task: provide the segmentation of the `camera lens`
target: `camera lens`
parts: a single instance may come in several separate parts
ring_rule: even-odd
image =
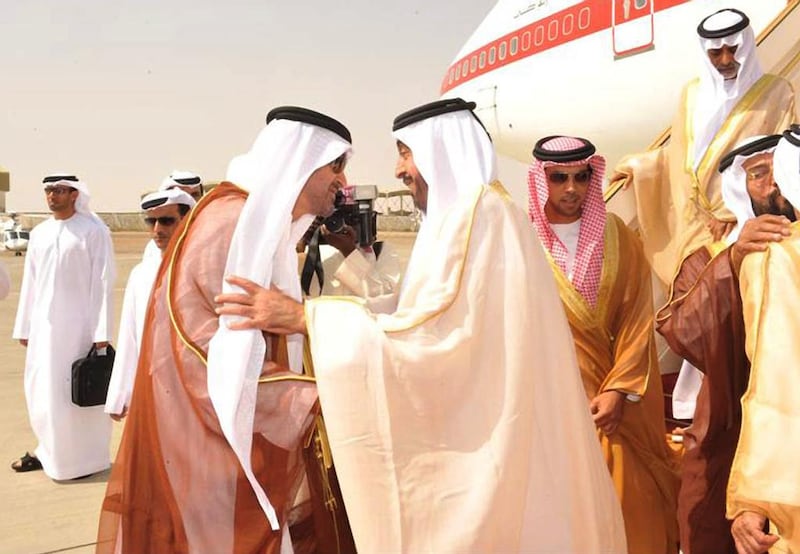
[[[345,223],[344,215],[338,212],[336,212],[324,220],[324,224],[328,231],[332,233],[338,233],[342,231],[344,227]]]

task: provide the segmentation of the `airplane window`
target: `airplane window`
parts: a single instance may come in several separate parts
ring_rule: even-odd
[[[454,78],[454,70],[451,66],[449,73],[449,83],[452,83]]]
[[[562,25],[562,35],[569,35],[573,32],[574,26],[574,16],[571,14],[567,14],[564,19]]]
[[[460,78],[461,72],[461,65],[459,64],[457,64],[455,68],[455,80],[457,80]]]
[[[590,24],[591,18],[591,9],[588,7],[583,7],[579,13],[578,18],[578,26],[580,30],[584,30],[588,28]]]
[[[519,42],[517,37],[513,37],[510,41],[510,55],[516,55],[518,51],[518,42]]]
[[[522,43],[522,47],[523,51],[526,51],[530,49],[531,45],[531,33],[528,31],[524,33]]]
[[[462,66],[462,74],[465,78],[467,76],[469,69],[469,60],[464,60]]]
[[[536,28],[534,40],[536,46],[541,46],[544,40],[544,27],[541,25]]]
[[[505,59],[506,55],[507,46],[505,41],[504,41],[500,43],[499,48],[498,56],[500,60],[501,60]]]
[[[558,37],[559,24],[557,20],[552,20],[548,26],[548,41],[553,41]]]
[[[641,9],[647,6],[648,2],[648,0],[635,0],[635,5],[636,9]]]
[[[496,47],[492,46],[489,51],[489,64],[491,65],[495,63],[496,59]]]
[[[470,62],[470,72],[475,72],[477,68],[477,56],[473,55]]]
[[[479,60],[478,64],[480,69],[484,68],[486,64],[486,53],[485,51],[481,51],[479,56]]]

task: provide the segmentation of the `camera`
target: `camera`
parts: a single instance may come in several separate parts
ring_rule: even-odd
[[[361,247],[371,246],[377,239],[377,213],[374,209],[374,203],[378,194],[377,187],[373,185],[364,185],[362,186],[348,186],[337,191],[334,204],[335,210],[333,214],[322,221],[330,233],[340,233],[346,224],[354,229],[357,243]]]

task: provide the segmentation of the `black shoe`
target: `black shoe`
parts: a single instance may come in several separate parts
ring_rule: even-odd
[[[27,452],[18,460],[14,461],[11,465],[12,469],[17,472],[27,472],[44,469],[39,459]]]

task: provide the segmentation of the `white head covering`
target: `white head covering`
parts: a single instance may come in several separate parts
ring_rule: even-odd
[[[756,56],[755,38],[752,27],[748,24],[744,29],[718,38],[707,38],[699,37],[705,71],[701,73],[695,110],[693,115],[694,155],[694,170],[698,167],[709,144],[721,127],[730,111],[764,73]],[[727,82],[712,64],[707,54],[708,50],[720,48],[724,45],[737,47],[734,57],[739,64],[739,69],[736,79]],[[746,16],[737,10],[723,9],[705,18],[700,24],[698,31],[718,33],[742,23]]]
[[[292,222],[292,210],[301,191],[312,172],[342,155],[351,153],[351,143],[332,130],[303,120],[286,119],[296,113],[317,114],[311,120],[329,120],[337,124],[349,138],[349,132],[339,123],[321,114],[297,108],[282,108],[271,111],[267,119],[268,124],[260,133],[250,151],[233,159],[228,168],[227,180],[247,190],[249,194],[237,223],[228,253],[225,274],[243,277],[268,288],[272,283],[297,300],[301,299],[297,257],[295,245],[317,214],[305,214],[296,221]],[[230,330],[227,325],[237,318],[223,315],[220,319],[218,330],[209,344],[207,373],[209,395],[219,419],[222,430],[238,458],[273,529],[277,530],[279,525],[275,511],[251,468],[252,438],[258,381],[266,351],[266,343],[260,330]],[[303,336],[288,336],[291,369],[300,373],[302,366]],[[240,291],[224,281],[221,289],[226,293]]]
[[[735,216],[738,223],[725,239],[727,244],[733,244],[737,239],[745,222],[755,217],[751,199],[747,190],[746,173],[743,167],[743,163],[754,156],[774,152],[776,146],[771,142],[762,149],[756,150],[745,148],[759,142],[763,142],[770,137],[764,135],[758,135],[746,139],[738,143],[733,150],[721,163],[722,175],[722,196],[724,204]],[[731,153],[735,155],[729,166],[722,169]],[[734,154],[740,150],[745,150],[746,153]]]
[[[96,221],[105,226],[105,224],[97,214],[91,210],[89,206],[91,197],[88,186],[85,182],[79,180],[75,175],[63,172],[58,172],[46,176],[43,180],[43,188],[54,186],[67,186],[76,189],[79,193],[75,203],[75,210],[79,213],[91,216]]]
[[[145,196],[140,203],[140,207],[143,211],[169,205],[184,205],[190,208],[194,207],[196,203],[194,199],[186,192],[178,188],[156,191]]]
[[[426,212],[406,269],[406,275],[412,274],[417,264],[424,263],[425,254],[431,245],[431,231],[457,201],[495,180],[497,175],[495,151],[487,132],[472,111],[476,105],[458,98],[434,102],[408,111],[395,118],[393,137],[406,145],[412,152],[415,165],[428,185]],[[402,126],[404,120],[416,119],[415,114],[423,118]],[[451,111],[439,113],[442,109]]]
[[[783,197],[796,209],[800,209],[800,126],[794,125],[791,131],[786,131],[780,140],[774,152],[773,167],[774,177]]]
[[[177,170],[173,170],[170,175],[163,180],[158,190],[166,190],[181,186],[185,186],[194,188],[202,185],[202,180],[200,176],[190,171]]]

